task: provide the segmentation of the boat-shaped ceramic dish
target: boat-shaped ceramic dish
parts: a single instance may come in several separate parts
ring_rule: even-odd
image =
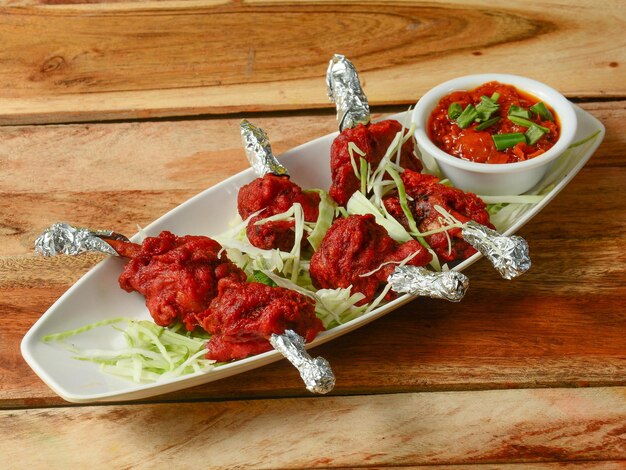
[[[139,384],[101,372],[97,364],[74,359],[71,353],[55,344],[41,341],[45,335],[69,330],[113,317],[122,316],[139,319],[150,319],[143,297],[136,293],[130,294],[120,289],[117,280],[125,262],[119,258],[109,258],[98,264],[77,282],[48,309],[25,335],[21,344],[22,355],[33,370],[53,391],[67,401],[78,403],[140,399],[206,383],[247,371],[283,359],[279,352],[272,351],[216,367],[204,373],[196,373],[154,383]],[[190,234],[216,235],[226,230],[236,214],[236,199],[239,188],[256,177],[253,171],[248,169],[202,192],[163,216],[144,229],[148,235],[156,235],[164,229],[179,235]],[[605,129],[598,120],[580,108],[576,107],[578,126],[575,142],[556,162],[545,178],[528,193],[542,192],[545,196],[539,203],[528,205],[505,227],[498,227],[507,235],[513,234],[544,208],[572,179],[591,157],[604,137]],[[277,157],[289,168],[293,180],[304,188],[328,188],[330,183],[329,168],[329,150],[336,133],[306,143]],[[312,348],[356,329],[390,312],[411,300],[420,302],[407,294],[356,319],[320,334],[307,347]],[[100,327],[72,338],[72,342],[79,348],[120,348],[124,346],[123,334],[110,327]],[[482,255],[477,254],[453,268],[463,270],[478,260]],[[404,121],[407,117],[406,112],[388,117]],[[139,241],[139,235],[134,235],[133,241]]]

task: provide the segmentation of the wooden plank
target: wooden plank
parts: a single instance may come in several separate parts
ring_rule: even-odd
[[[330,468],[416,465],[527,463],[608,460],[626,460],[626,387],[613,388],[417,393],[366,396],[219,402],[208,402],[12,410],[0,411],[1,455],[6,468],[150,468],[173,464],[178,468],[201,466],[214,469],[251,468]]]
[[[332,362],[339,379],[336,393],[349,394],[377,391],[403,391],[626,384],[626,316],[614,306],[621,304],[626,293],[626,260],[623,248],[626,234],[626,200],[623,196],[625,174],[623,107],[620,102],[584,104],[608,126],[607,138],[584,170],[548,207],[521,231],[530,242],[534,266],[528,274],[510,284],[500,280],[485,261],[470,268],[471,288],[463,303],[454,305],[428,300],[414,302],[375,323],[317,350]],[[3,320],[0,335],[0,407],[63,403],[29,369],[19,354],[19,342],[30,326],[61,294],[102,257],[93,255],[71,258],[42,259],[32,254],[32,242],[44,227],[58,220],[134,233],[136,222],[143,226],[203,189],[248,166],[238,137],[238,119],[197,120],[52,126],[22,126],[0,128],[0,195],[0,316]],[[279,363],[233,378],[167,396],[166,400],[306,395],[300,381],[288,363]],[[330,113],[321,115],[262,117],[253,120],[268,131],[277,154],[334,129],[334,118]],[[136,177],[149,165],[150,178]],[[601,200],[590,197],[600,193]]]
[[[340,52],[352,58],[360,71],[371,104],[414,103],[425,91],[447,78],[485,70],[505,71],[544,80],[571,97],[625,97],[623,71],[626,55],[621,33],[624,16],[620,1],[605,1],[602,8],[582,0],[565,4],[557,1],[516,5],[503,0],[464,2],[302,2],[298,4],[275,2],[111,2],[78,4],[60,1],[47,6],[28,1],[0,8],[1,71],[0,124],[60,122],[318,108],[329,108],[324,81],[326,65],[333,53]]]

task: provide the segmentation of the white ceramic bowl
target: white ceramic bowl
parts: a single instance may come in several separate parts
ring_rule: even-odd
[[[545,84],[529,78],[506,74],[477,74],[457,78],[443,83],[428,91],[418,102],[413,112],[412,119],[416,125],[415,136],[420,152],[434,159],[443,173],[456,187],[482,195],[517,195],[526,192],[541,180],[552,164],[570,145],[576,132],[577,124],[576,114],[570,102],[558,92]],[[452,156],[437,147],[428,136],[427,125],[430,114],[444,96],[456,90],[471,90],[489,81],[496,81],[513,86],[543,101],[555,111],[560,123],[560,136],[555,145],[543,154],[532,159],[520,162],[501,164],[492,164],[473,162]]]

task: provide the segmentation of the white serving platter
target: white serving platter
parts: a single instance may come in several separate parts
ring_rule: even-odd
[[[31,328],[24,337],[21,344],[22,355],[31,368],[54,392],[67,401],[77,403],[136,400],[195,386],[244,372],[283,359],[279,352],[271,351],[214,368],[207,372],[188,375],[155,383],[139,384],[101,372],[97,364],[76,360],[70,352],[52,343],[43,343],[42,336],[76,328],[95,322],[119,316],[141,319],[151,319],[142,296],[137,293],[130,294],[120,289],[117,280],[124,266],[124,259],[110,258],[100,263],[79,280],[50,307]],[[151,237],[166,229],[180,236],[188,234],[216,235],[226,230],[236,214],[236,201],[239,188],[255,178],[253,171],[248,169],[200,193],[163,216],[143,230]],[[556,163],[539,185],[528,193],[554,185],[541,202],[530,206],[509,226],[500,229],[507,235],[513,234],[544,208],[572,179],[591,157],[605,136],[604,126],[594,117],[575,105],[578,121],[576,142],[595,136],[568,150]],[[337,132],[309,142],[287,152],[278,157],[289,170],[293,180],[304,188],[328,188],[330,184],[329,157],[330,146]],[[312,348],[358,328],[390,312],[415,298],[408,295],[403,296],[343,325],[321,333],[306,348]],[[123,334],[110,327],[101,327],[73,337],[72,342],[79,348],[120,348],[124,346]],[[482,255],[476,254],[453,269],[463,270],[478,260]],[[406,112],[388,117],[402,121],[408,117]],[[138,241],[138,233],[131,240]],[[532,276],[532,270],[525,275]]]

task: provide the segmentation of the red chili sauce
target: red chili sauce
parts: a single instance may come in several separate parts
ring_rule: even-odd
[[[430,138],[440,149],[453,156],[475,162],[495,164],[524,161],[541,155],[553,146],[559,138],[559,127],[558,118],[552,109],[544,102],[553,120],[543,118],[540,114],[531,111],[527,119],[544,128],[539,139],[533,145],[529,144],[529,138],[499,151],[491,135],[520,133],[527,135],[528,127],[512,122],[509,118],[509,107],[516,106],[528,110],[540,101],[536,98],[517,89],[513,86],[493,81],[469,91],[456,91],[442,98],[431,114],[428,123],[428,133]],[[481,97],[492,97],[496,93],[500,94],[496,102],[500,108],[491,114],[491,118],[500,118],[497,122],[481,130],[476,129],[482,123],[474,121],[463,129],[449,114],[449,107],[454,103],[458,103],[464,111],[470,103],[476,107],[481,101]]]

